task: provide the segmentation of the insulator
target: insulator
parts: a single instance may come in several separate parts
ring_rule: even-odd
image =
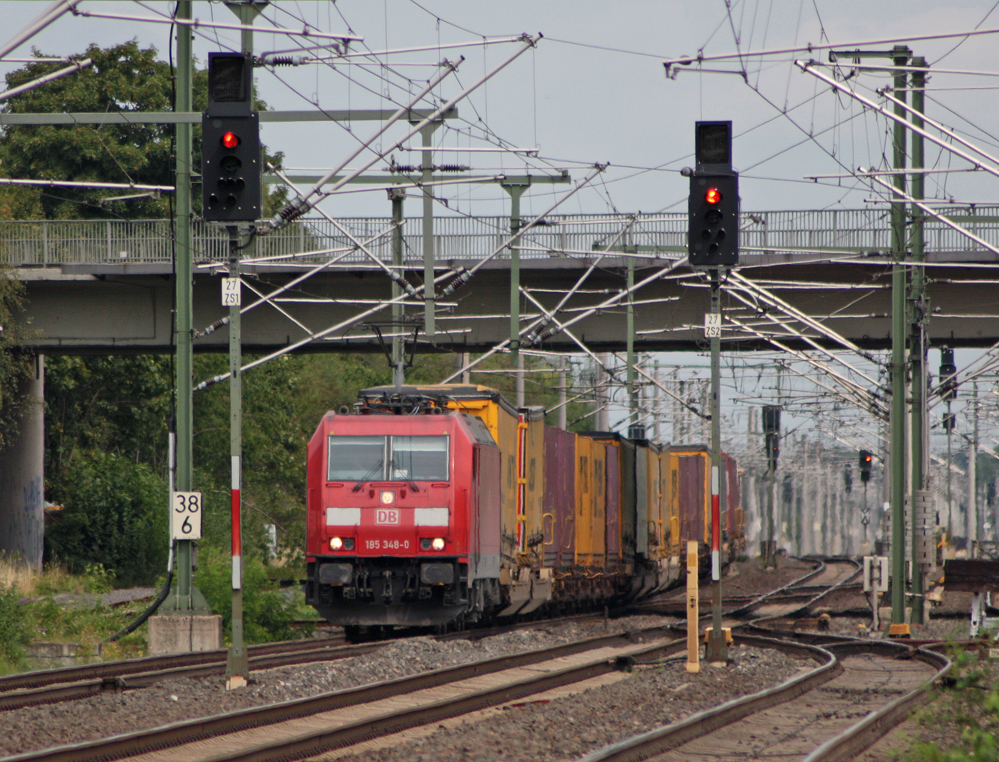
[[[540,333],[538,337],[538,341],[543,341],[554,336],[562,330],[559,327],[555,326],[553,327],[549,327]]]
[[[539,342],[542,334],[551,321],[545,320],[533,329],[522,339],[522,343],[528,346],[532,346]]]
[[[210,335],[219,329],[229,324],[230,320],[229,316],[226,316],[217,320],[209,326],[202,332],[196,332],[195,337],[199,338]]]
[[[471,279],[472,275],[469,271],[465,270],[460,273],[451,283],[442,290],[442,296],[446,297],[452,294]]]
[[[461,165],[453,164],[435,165],[435,170],[443,172],[454,172],[465,171],[467,168]]]
[[[287,207],[279,212],[279,216],[286,222],[290,222],[304,214],[304,209],[297,207]]]
[[[417,293],[414,287],[401,275],[393,271],[389,271],[389,277],[396,283],[411,297],[416,297]]]
[[[420,171],[420,168],[412,165],[393,164],[390,168],[392,172],[401,173],[408,173]]]
[[[304,61],[303,57],[299,56],[275,56],[266,59],[266,64],[270,66],[300,66]]]

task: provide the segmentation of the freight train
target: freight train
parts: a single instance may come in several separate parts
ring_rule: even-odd
[[[543,408],[516,409],[493,388],[467,385],[378,387],[361,391],[355,408],[326,413],[310,441],[307,456],[307,600],[324,618],[356,635],[364,628],[442,627],[544,611],[570,611],[637,598],[676,583],[684,569],[687,540],[695,540],[704,559],[710,546],[711,470],[704,446],[676,447],[604,432],[575,433],[545,426]],[[745,539],[736,460],[725,455],[720,488],[724,556],[742,549]]]

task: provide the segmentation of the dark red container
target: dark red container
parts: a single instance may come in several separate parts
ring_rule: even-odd
[[[621,489],[620,466],[620,446],[616,444],[608,444],[606,450],[606,557],[608,566],[613,566],[621,561]]]

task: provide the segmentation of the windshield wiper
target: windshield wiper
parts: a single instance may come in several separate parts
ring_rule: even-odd
[[[420,492],[419,488],[413,480],[408,476],[401,476],[408,484],[411,488],[413,492]],[[390,470],[394,477],[396,470],[402,475],[402,469],[400,469],[396,466],[394,458],[390,463]]]
[[[380,459],[363,477],[353,488],[352,491],[356,492],[361,490],[366,482],[372,479],[378,471],[382,468],[384,460]]]

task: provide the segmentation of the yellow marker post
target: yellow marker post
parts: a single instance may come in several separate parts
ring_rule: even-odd
[[[686,667],[688,673],[696,673],[700,672],[699,659],[699,611],[698,598],[699,594],[698,585],[698,547],[696,541],[688,541],[687,548],[687,634],[688,656]]]

